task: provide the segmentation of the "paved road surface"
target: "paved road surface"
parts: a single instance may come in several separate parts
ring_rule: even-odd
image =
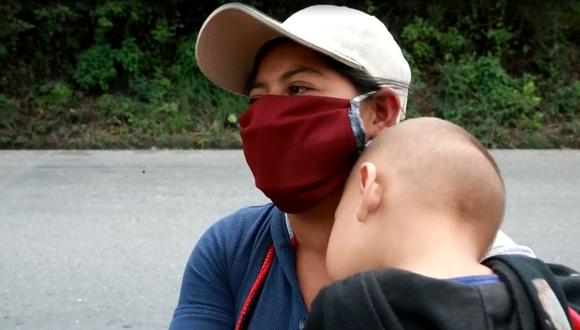
[[[166,329],[176,302],[184,264],[195,241],[213,221],[243,206],[264,203],[266,199],[255,190],[240,151],[106,151],[96,152],[74,151],[0,151],[0,329]],[[580,151],[495,151],[495,155],[503,170],[508,188],[508,211],[504,230],[519,242],[531,246],[541,258],[580,268],[580,225]]]

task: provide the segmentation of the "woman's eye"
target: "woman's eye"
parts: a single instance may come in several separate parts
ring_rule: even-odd
[[[292,95],[299,95],[305,93],[308,89],[307,87],[299,86],[290,86],[289,89],[289,94]]]

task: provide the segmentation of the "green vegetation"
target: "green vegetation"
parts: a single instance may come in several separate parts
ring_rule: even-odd
[[[208,14],[224,1],[173,1],[104,0],[100,1],[8,1],[0,6],[0,148],[234,148],[240,146],[237,119],[248,104],[244,98],[228,94],[211,85],[199,72],[194,57],[195,38],[197,31]],[[491,147],[554,148],[580,147],[580,5],[577,1],[501,1],[481,0],[458,3],[454,1],[422,2],[364,0],[332,2],[365,10],[384,21],[401,44],[413,70],[413,90],[410,97],[409,116],[436,115],[462,125]],[[305,1],[249,1],[252,5],[280,19],[312,3]]]

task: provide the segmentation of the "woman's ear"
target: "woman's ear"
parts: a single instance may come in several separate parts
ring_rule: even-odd
[[[394,90],[387,87],[383,87],[376,92],[373,97],[373,102],[368,102],[368,106],[363,109],[363,113],[361,115],[367,135],[367,139],[370,140],[374,139],[384,128],[392,126],[396,124],[400,109],[401,104],[398,96]]]
[[[382,201],[382,189],[380,185],[377,181],[377,173],[375,164],[371,162],[362,163],[359,168],[360,186],[362,197],[357,210],[357,220],[362,222],[366,220],[369,216],[377,211]]]

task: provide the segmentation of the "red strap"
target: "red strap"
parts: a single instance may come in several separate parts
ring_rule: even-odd
[[[580,314],[573,309],[569,307],[568,308],[568,313],[574,330],[580,330]]]
[[[263,262],[262,266],[254,283],[244,303],[239,315],[238,320],[236,324],[235,330],[241,330],[244,326],[250,309],[259,292],[263,285],[266,277],[270,269],[275,255],[275,250],[272,244],[268,250]]]

